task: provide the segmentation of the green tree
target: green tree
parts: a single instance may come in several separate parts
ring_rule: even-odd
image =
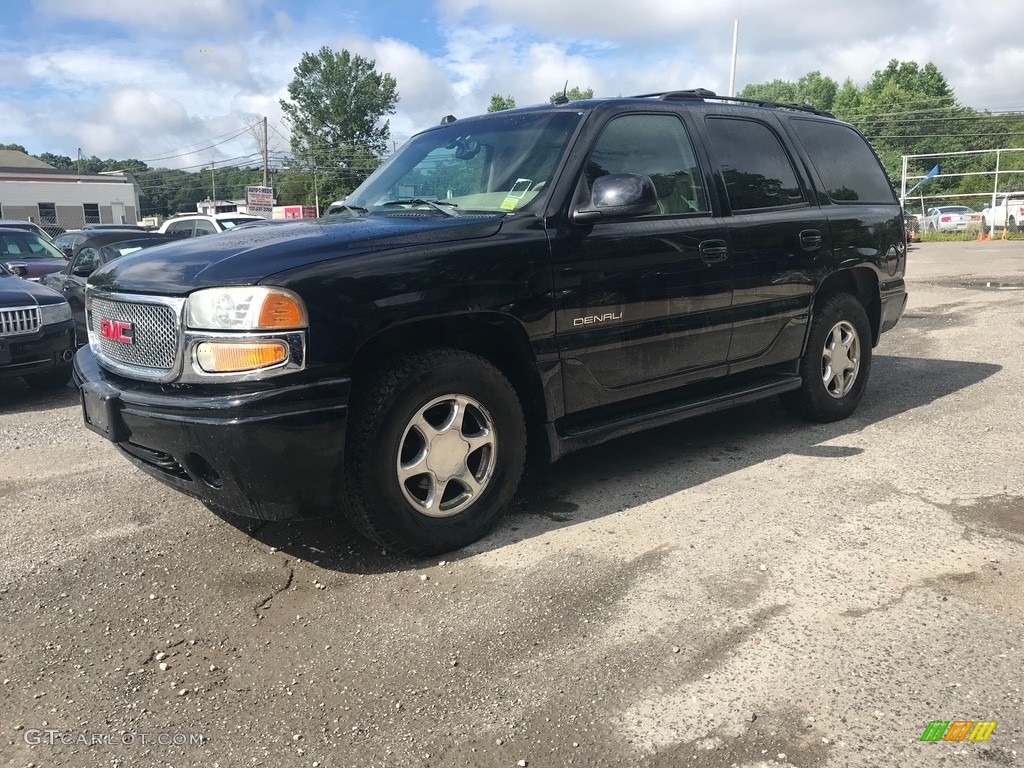
[[[21,152],[27,154],[27,150],[23,145],[12,143],[7,144],[0,144],[0,150],[8,150]]]
[[[838,86],[835,80],[821,74],[818,70],[806,74],[795,82],[778,79],[763,83],[749,84],[739,93],[739,97],[783,103],[809,104],[817,109],[831,111],[838,91]]]
[[[589,87],[585,89],[581,89],[578,85],[573,87],[565,91],[565,96],[571,101],[581,100],[593,98],[594,94],[593,88]],[[549,101],[552,102],[562,97],[563,92],[556,92],[550,96]]]
[[[514,97],[510,95],[506,97],[496,93],[491,97],[487,112],[496,112],[516,108],[516,103]]]
[[[69,156],[57,155],[49,152],[45,152],[35,157],[55,168],[62,169],[73,169],[76,167],[74,161]]]
[[[327,196],[343,197],[377,167],[390,139],[390,125],[384,116],[394,114],[398,97],[396,78],[389,74],[376,72],[375,61],[344,51],[336,52],[325,46],[316,53],[304,53],[288,86],[289,99],[280,101],[284,116],[291,128],[291,147],[294,155],[305,164],[318,166],[324,173]]]

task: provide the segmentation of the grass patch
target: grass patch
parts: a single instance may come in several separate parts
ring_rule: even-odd
[[[933,242],[955,242],[976,241],[978,238],[978,228],[970,228],[961,232],[923,232],[919,235],[922,243]],[[1024,232],[1019,232],[1015,233],[1007,232],[1005,236],[1006,240],[1024,240]],[[1004,239],[1002,230],[997,230],[993,237],[994,240]]]

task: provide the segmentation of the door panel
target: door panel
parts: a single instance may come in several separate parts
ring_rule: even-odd
[[[807,177],[798,168],[780,138],[777,127],[758,120],[736,117],[724,112],[706,117],[711,146],[732,215],[729,220],[734,262],[733,329],[729,358],[731,372],[797,359],[801,354],[816,278],[823,259],[832,249],[831,231],[827,219],[813,199]]]
[[[648,216],[602,222],[591,226],[568,226],[552,240],[557,332],[563,367],[566,414],[648,394],[724,373],[731,331],[730,308],[732,268],[728,230],[722,218],[712,216],[692,145],[677,115],[663,113],[620,116],[609,121],[587,162],[580,182],[585,192],[596,177],[608,173],[640,173],[650,176],[658,193],[659,211]]]

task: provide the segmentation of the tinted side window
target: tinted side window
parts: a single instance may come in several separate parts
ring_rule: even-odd
[[[604,129],[585,168],[585,176],[589,186],[600,176],[624,173],[638,173],[650,176],[658,193],[660,214],[681,214],[707,211],[708,207],[697,164],[690,140],[681,121],[673,115],[629,115],[613,119]]]
[[[195,236],[199,236],[211,234],[216,234],[218,230],[213,223],[198,218],[195,222]]]
[[[180,222],[177,222],[169,226],[167,231],[174,234],[183,235],[191,237],[193,232],[194,225],[192,221],[184,221]]]
[[[86,247],[81,249],[75,260],[71,271],[83,268],[95,269],[100,265],[99,252],[94,248],[90,247]]]
[[[862,137],[851,128],[840,124],[800,119],[794,119],[791,124],[821,178],[830,199],[837,202],[851,202],[869,204],[889,204],[895,202],[895,196],[886,176],[873,152]]]
[[[711,117],[707,120],[709,132],[721,167],[732,211],[753,210],[806,203],[805,197],[801,189],[792,163],[779,138],[766,124],[749,120]]]

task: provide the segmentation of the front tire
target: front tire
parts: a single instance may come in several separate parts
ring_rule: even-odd
[[[526,432],[522,408],[514,388],[498,368],[482,357],[456,349],[435,349],[403,357],[377,370],[353,399],[347,447],[344,510],[358,531],[389,549],[408,554],[426,556],[460,548],[485,536],[508,506],[518,486],[525,462]]]
[[[801,387],[782,396],[783,403],[798,416],[810,421],[828,423],[846,418],[855,411],[864,393],[870,372],[872,349],[871,329],[864,308],[858,299],[848,294],[837,294],[824,299],[814,313],[806,349],[800,364],[800,371],[803,382]]]

